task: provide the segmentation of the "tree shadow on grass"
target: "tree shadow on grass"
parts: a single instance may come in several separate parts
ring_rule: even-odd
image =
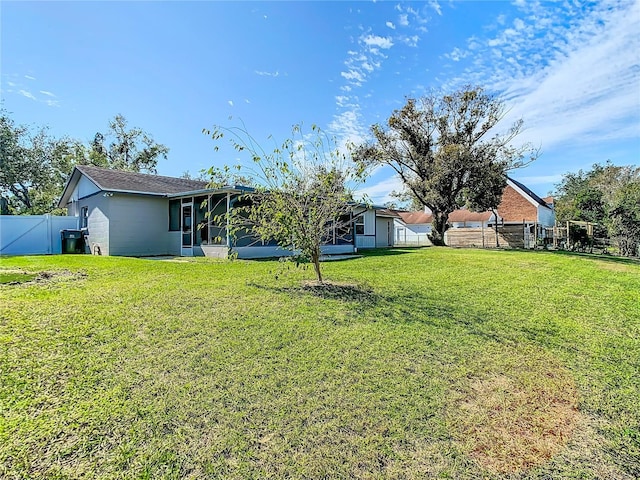
[[[511,254],[532,253],[540,255],[548,255],[585,258],[599,261],[630,265],[640,266],[640,258],[634,258],[617,256],[605,254],[578,252],[574,252],[566,250],[550,250],[538,249],[534,250],[528,249],[503,249],[502,251],[506,254]]]
[[[364,257],[381,257],[388,256],[401,255],[410,253],[414,252],[419,249],[429,247],[409,247],[393,248],[388,248],[364,249],[358,249],[358,254]]]
[[[562,250],[557,250],[559,251],[549,252],[555,255],[566,256],[575,256],[595,260],[607,262],[619,263],[629,265],[640,266],[640,258],[623,257],[604,254],[590,253],[574,252]]]
[[[276,293],[284,293],[290,295],[309,295],[320,298],[330,300],[339,300],[349,302],[359,302],[363,307],[372,305],[378,302],[379,296],[369,287],[363,285],[344,283],[328,282],[320,283],[313,281],[309,281],[297,286],[273,286],[263,285],[253,282],[248,283],[248,285],[254,287]]]

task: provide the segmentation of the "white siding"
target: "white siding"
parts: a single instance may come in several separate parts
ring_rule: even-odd
[[[110,255],[109,212],[109,201],[111,197],[105,197],[99,194],[80,200],[77,204],[79,212],[82,207],[88,206],[88,216],[87,229],[88,235],[86,239],[89,252],[95,254],[106,255]]]
[[[375,244],[377,248],[388,247],[393,246],[393,234],[394,236],[393,219],[389,218],[378,217],[376,220],[376,229]]]
[[[109,202],[109,255],[135,256],[152,255],[165,255],[169,253],[168,208],[168,202],[167,198],[148,197],[137,195],[115,194],[107,198]]]
[[[364,235],[376,235],[376,221],[375,210],[368,210],[363,213],[364,223]]]
[[[360,235],[356,235],[355,239],[357,248],[375,248],[375,237],[374,235],[366,236]]]
[[[79,180],[69,198],[69,202],[67,206],[68,215],[75,216],[79,215],[81,206],[80,203],[85,198],[98,193],[100,190],[94,183],[82,175]]]
[[[77,199],[81,199],[88,196],[93,194],[99,192],[100,190],[93,182],[88,179],[83,175],[82,175],[79,180],[74,193],[78,195]]]
[[[424,246],[431,245],[428,235],[431,233],[431,224],[405,224],[400,220],[395,220],[394,222],[395,232],[394,245],[417,246]]]
[[[362,218],[364,222],[364,235],[355,235],[355,244],[357,248],[375,248],[376,244],[376,219],[375,210],[369,209],[362,213]]]

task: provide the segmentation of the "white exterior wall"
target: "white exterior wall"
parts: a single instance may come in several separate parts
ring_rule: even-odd
[[[364,222],[364,235],[355,235],[355,243],[357,248],[375,248],[376,244],[376,221],[375,210],[370,209],[365,211],[362,215]]]
[[[94,183],[82,175],[79,180],[70,196],[69,201],[67,205],[68,215],[73,216],[79,216],[81,205],[86,205],[86,203],[80,204],[87,197],[97,194],[100,190]]]
[[[394,240],[394,245],[409,245],[420,246],[431,245],[431,242],[428,237],[431,232],[432,227],[431,224],[406,224],[400,220],[395,219],[394,222],[395,235]]]
[[[376,227],[375,246],[378,248],[388,247],[393,246],[394,240],[394,233],[393,220],[392,218],[378,217],[376,220]]]
[[[104,255],[109,255],[110,250],[109,217],[109,199],[112,197],[104,197],[101,193],[81,200],[77,202],[77,215],[80,215],[81,207],[88,206],[88,216],[87,229],[88,235],[86,238],[87,248],[90,253]]]
[[[168,200],[163,198],[121,194],[114,193],[113,196],[106,197],[109,203],[109,255],[133,256],[156,255],[165,255],[169,253],[168,208]]]

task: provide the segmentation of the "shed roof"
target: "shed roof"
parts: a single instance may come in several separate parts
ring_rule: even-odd
[[[399,213],[394,210],[389,209],[376,207],[372,207],[376,210],[376,216],[383,217],[389,217],[396,218],[400,215],[397,214]]]
[[[427,213],[422,210],[417,211],[410,211],[412,212],[398,211],[397,213],[405,224],[429,224],[433,221],[433,217],[431,213]]]

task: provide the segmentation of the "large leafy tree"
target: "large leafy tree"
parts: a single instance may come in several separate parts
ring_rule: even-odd
[[[558,220],[562,222],[571,220],[586,221],[598,224],[596,228],[603,234],[607,235],[617,243],[622,255],[637,256],[640,243],[640,167],[630,166],[617,166],[609,162],[603,164],[594,164],[591,170],[565,174],[562,180],[556,187],[555,197],[556,213]]]
[[[409,98],[401,109],[394,111],[385,125],[376,124],[371,127],[373,141],[359,146],[353,157],[363,168],[373,168],[384,165],[389,166],[396,172],[409,192],[433,213],[433,226],[431,239],[434,244],[443,245],[448,216],[453,211],[464,206],[480,209],[496,209],[506,182],[506,175],[509,170],[523,166],[537,158],[537,151],[527,145],[515,147],[510,143],[520,133],[523,123],[518,121],[499,134],[496,127],[505,115],[505,104],[501,99],[486,92],[480,87],[467,87],[447,95],[439,96],[434,93],[419,99]]]
[[[67,137],[53,138],[45,127],[35,128],[16,124],[5,110],[0,110],[0,192],[2,199],[2,212],[14,214],[26,214],[63,213],[56,205],[64,184],[75,165],[89,164],[108,168],[135,171],[145,171],[155,173],[158,160],[167,156],[168,148],[155,142],[150,135],[137,128],[128,129],[126,120],[119,114],[110,122],[107,134],[97,133],[93,141],[88,145]]]
[[[50,136],[46,128],[32,129],[23,125],[16,125],[5,111],[0,111],[0,188],[6,213],[17,214],[30,214],[61,213],[56,210],[56,203],[62,186],[73,166],[73,142],[67,138],[57,139]]]
[[[107,168],[140,172],[157,173],[157,163],[160,158],[166,159],[169,151],[165,145],[156,143],[150,134],[137,127],[129,128],[125,117],[118,113],[109,123],[109,127],[106,133],[97,132],[90,146],[85,162]]]
[[[291,138],[269,152],[263,150],[244,128],[233,128],[216,127],[213,131],[205,130],[215,140],[219,140],[226,135],[237,151],[248,153],[251,159],[250,168],[237,168],[210,169],[209,173],[215,179],[210,186],[233,183],[238,178],[253,186],[253,190],[242,198],[224,219],[235,233],[248,232],[265,241],[275,241],[281,248],[295,251],[299,259],[311,262],[318,282],[323,283],[320,261],[322,244],[329,239],[348,234],[352,223],[353,199],[353,189],[359,182],[361,173],[349,159],[349,150],[340,150],[334,140],[314,125],[310,134],[303,134],[299,126],[294,126]]]

